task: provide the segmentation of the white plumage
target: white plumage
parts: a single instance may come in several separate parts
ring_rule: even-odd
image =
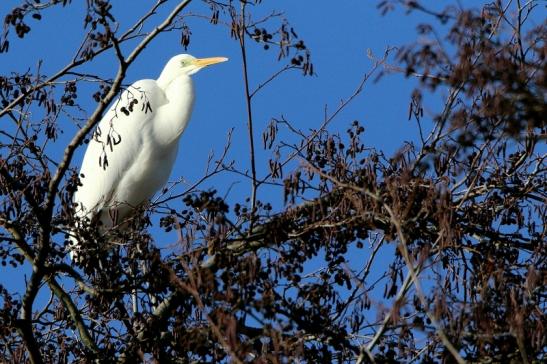
[[[194,99],[193,83],[190,76],[204,67],[228,60],[221,57],[198,59],[185,53],[170,59],[157,80],[141,80],[136,82],[123,92],[100,121],[96,131],[90,141],[84,157],[80,172],[82,184],[75,193],[76,213],[80,218],[86,217],[91,220],[100,219],[104,228],[110,228],[130,215],[134,208],[151,198],[168,180],[177,155],[179,138],[187,126],[192,110]],[[73,250],[77,250],[78,239],[72,236]]]

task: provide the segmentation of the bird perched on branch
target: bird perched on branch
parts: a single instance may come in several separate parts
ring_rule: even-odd
[[[81,185],[75,193],[76,214],[81,219],[86,218],[92,221],[99,221],[104,230],[110,228],[121,222],[132,213],[136,207],[149,200],[168,180],[177,155],[179,138],[187,126],[193,108],[194,96],[193,82],[190,76],[205,67],[228,60],[223,57],[216,57],[199,59],[187,54],[179,54],[170,59],[157,80],[146,79],[138,81],[129,86],[114,103],[99,123],[87,148],[80,171]],[[71,236],[71,256],[78,254],[78,236]]]

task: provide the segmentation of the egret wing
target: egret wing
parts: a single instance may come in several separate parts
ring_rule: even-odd
[[[77,211],[80,217],[85,216],[92,218],[99,212],[105,208],[110,208],[116,193],[117,187],[125,172],[133,166],[143,145],[144,132],[153,121],[154,110],[167,102],[162,89],[158,87],[155,80],[141,80],[133,84],[123,92],[119,99],[115,101],[98,125],[90,141],[84,157],[80,173],[82,185],[75,194],[74,201],[79,205]]]

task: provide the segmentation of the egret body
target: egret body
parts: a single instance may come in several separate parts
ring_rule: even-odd
[[[190,76],[206,66],[226,61],[226,58],[218,57],[199,59],[187,54],[181,54],[170,59],[157,80],[146,79],[135,82],[123,92],[100,121],[95,132],[88,145],[81,168],[80,175],[82,184],[75,193],[74,200],[78,217],[82,218],[86,217],[93,221],[98,219],[104,228],[109,228],[122,221],[138,206],[151,198],[168,180],[177,155],[179,138],[187,126],[193,108],[194,96],[193,82]],[[77,239],[73,237],[72,242],[77,245]]]

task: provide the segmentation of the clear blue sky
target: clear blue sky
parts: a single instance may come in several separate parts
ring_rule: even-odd
[[[432,20],[418,15],[407,16],[400,9],[382,18],[376,8],[377,1],[350,0],[344,1],[279,0],[262,2],[261,6],[249,6],[250,12],[259,17],[275,10],[281,11],[310,49],[317,76],[303,78],[299,72],[285,73],[256,98],[254,106],[255,137],[257,142],[259,177],[267,171],[267,159],[270,152],[261,150],[261,133],[271,118],[283,116],[302,130],[318,127],[322,122],[325,109],[334,110],[340,101],[351,95],[372,64],[367,57],[367,48],[380,58],[386,48],[409,43],[417,38],[415,28],[418,23]],[[192,183],[202,175],[210,151],[221,153],[229,130],[234,127],[233,142],[228,159],[235,160],[240,169],[249,169],[248,144],[239,44],[229,37],[229,29],[220,25],[214,26],[200,17],[187,17],[192,33],[191,42],[187,52],[199,57],[212,56],[227,56],[230,61],[203,71],[195,76],[197,98],[191,123],[182,138],[178,160],[171,180],[183,177]],[[361,95],[331,123],[328,130],[344,132],[353,120],[358,119],[366,127],[365,142],[390,154],[398,149],[404,140],[416,140],[416,129],[407,119],[409,96],[416,82],[393,73],[377,83],[369,81]],[[43,60],[43,71],[50,75],[70,61],[82,37],[83,1],[74,1],[73,5],[44,12],[42,21],[29,21],[33,31],[23,40],[16,40],[13,33],[9,54],[0,54],[0,73],[35,71],[39,60]],[[159,36],[143,53],[142,57],[129,69],[127,82],[145,78],[156,78],[167,60],[175,54],[185,53],[180,44],[180,32]],[[264,51],[260,45],[249,42],[249,65],[251,89],[283,65],[276,61],[277,50]],[[138,18],[151,1],[113,1],[113,11],[122,32]],[[236,175],[224,175],[208,183],[222,195],[229,191],[234,202],[249,194],[249,182]],[[83,67],[80,71],[95,73],[106,78],[114,77],[116,71],[114,55],[110,52],[94,59],[92,66]],[[69,118],[60,118],[64,135],[49,151],[58,159],[77,128]],[[78,99],[85,111],[81,116],[91,113],[96,105],[90,95],[96,90],[84,89]],[[20,273],[7,282],[8,271],[0,269],[1,283],[14,288],[23,283]],[[196,0],[186,9],[192,13],[209,15],[209,9]],[[259,199],[278,201],[282,191],[260,190]],[[3,0],[0,4],[1,16],[21,1]],[[72,164],[77,168],[85,151],[81,148]],[[167,11],[161,11],[149,24],[158,24]],[[437,110],[440,105],[428,105],[425,112]],[[449,1],[432,1],[438,9]],[[169,11],[175,2],[170,2],[164,8]],[[269,28],[274,29],[277,24],[275,19]]]

